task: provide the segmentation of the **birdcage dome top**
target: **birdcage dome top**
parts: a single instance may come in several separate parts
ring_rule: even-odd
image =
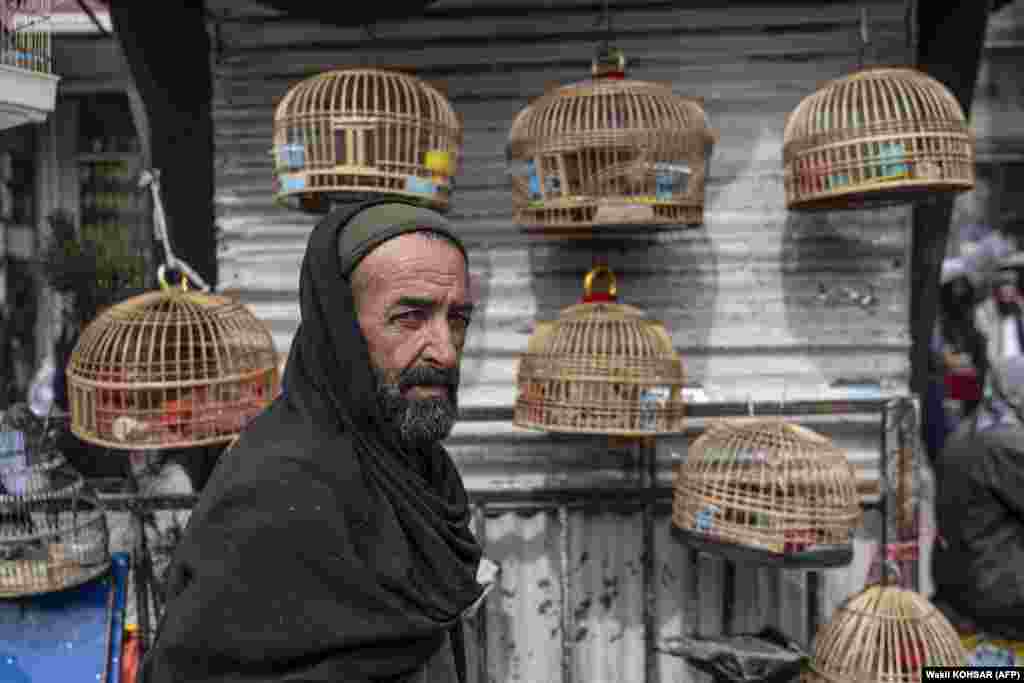
[[[312,76],[294,85],[281,100],[275,109],[275,120],[286,120],[294,117],[313,116],[328,113],[340,124],[363,118],[368,124],[383,114],[412,122],[426,120],[457,132],[461,131],[461,125],[447,98],[435,88],[417,77],[399,71],[380,68],[353,68],[328,71]]]
[[[966,664],[966,653],[957,633],[946,617],[920,593],[894,585],[876,584],[853,596],[838,608],[830,621],[819,630],[810,669],[802,680],[806,682],[829,681],[842,683],[872,680],[888,683],[908,683],[921,680],[921,666],[962,666]]]
[[[901,67],[882,67],[866,69],[830,82],[803,100],[789,116],[784,131],[784,153],[787,157],[800,151],[803,147],[819,144],[823,137],[841,139],[845,135],[857,137],[870,136],[872,132],[887,133],[917,130],[923,125],[936,132],[967,132],[967,122],[960,104],[944,85],[932,77],[916,69]]]
[[[829,439],[807,428],[776,418],[739,418],[713,422],[692,446],[686,464],[687,468],[699,467],[709,464],[701,461],[701,456],[709,455],[717,466],[746,461],[767,466],[788,466],[799,462],[819,469],[838,465],[841,471],[852,476],[853,472],[844,453]],[[734,458],[722,458],[723,453]]]
[[[583,302],[564,308],[557,320],[540,324],[528,343],[528,355],[574,358],[592,356],[612,361],[621,360],[679,361],[670,336],[662,323],[648,319],[639,308],[616,302],[617,282],[611,270],[602,266],[589,271],[584,282],[585,293]],[[594,280],[602,275],[607,277],[609,284],[607,292],[594,294],[593,289]]]
[[[168,289],[143,294],[120,303],[106,310],[84,330],[69,363],[68,372],[79,383],[97,382],[109,386],[123,382],[136,386],[150,383],[223,381],[276,367],[276,354],[271,333],[244,305],[229,298],[202,292]],[[116,377],[109,376],[116,369]]]
[[[530,104],[517,115],[510,130],[510,148],[513,154],[527,154],[532,146],[559,145],[573,146],[583,140],[593,143],[595,133],[610,133],[621,139],[636,136],[636,144],[641,144],[647,138],[691,137],[695,143],[703,144],[714,137],[703,108],[697,100],[676,95],[667,85],[635,80],[591,80],[563,86],[544,95]]]

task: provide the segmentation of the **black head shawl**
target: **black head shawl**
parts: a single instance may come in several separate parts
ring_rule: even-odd
[[[378,411],[368,349],[357,320],[351,288],[338,262],[339,236],[353,218],[379,201],[331,213],[313,230],[302,267],[300,289],[302,322],[292,346],[285,374],[284,395],[248,426],[237,445],[222,457],[195,510],[167,576],[168,605],[154,646],[143,663],[142,683],[229,681],[249,683],[276,681],[397,681],[420,669],[450,633],[461,678],[465,679],[459,616],[482,595],[475,577],[482,551],[471,533],[468,499],[453,463],[440,445],[426,453],[403,453]],[[351,266],[376,245],[399,234],[425,228],[450,235],[441,216],[423,210],[423,221],[378,226],[353,243]],[[415,459],[426,459],[427,468],[413,467]]]

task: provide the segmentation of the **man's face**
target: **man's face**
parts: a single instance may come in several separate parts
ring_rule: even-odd
[[[415,447],[437,442],[449,435],[457,416],[457,394],[461,357],[472,312],[465,261],[461,252],[447,241],[410,233],[387,241],[366,256],[353,273],[353,280],[358,281],[356,302],[359,323],[368,345],[372,366],[378,381],[378,398],[385,416],[398,430],[404,443]]]

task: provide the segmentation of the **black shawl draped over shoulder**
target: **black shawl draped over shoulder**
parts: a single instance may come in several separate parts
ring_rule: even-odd
[[[424,666],[449,633],[460,678],[465,681],[465,661],[460,616],[483,592],[475,577],[482,551],[471,532],[467,495],[452,461],[440,445],[426,453],[404,453],[379,417],[367,345],[359,327],[350,286],[338,267],[338,239],[347,222],[373,202],[332,212],[312,232],[300,274],[301,325],[294,340],[285,372],[283,395],[247,427],[238,443],[222,457],[197,505],[167,575],[167,608],[140,672],[142,683],[401,681]]]

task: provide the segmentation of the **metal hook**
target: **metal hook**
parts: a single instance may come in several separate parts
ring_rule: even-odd
[[[755,415],[754,404],[752,398],[752,396],[748,393],[747,401],[748,417],[754,417]]]

